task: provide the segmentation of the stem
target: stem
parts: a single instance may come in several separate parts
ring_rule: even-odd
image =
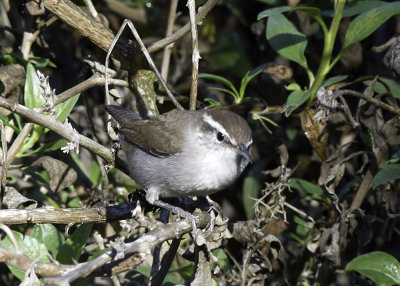
[[[315,80],[315,78],[313,73],[308,67],[304,70],[306,70],[307,75],[309,79],[309,84],[310,82],[309,86],[312,86]]]
[[[341,18],[344,5],[345,5],[346,0],[338,0],[335,8],[335,12],[329,31],[325,35],[324,47],[321,62],[314,82],[311,88],[312,90],[311,96],[310,96],[308,104],[311,104],[315,98],[317,91],[321,85],[326,76],[332,68],[334,66],[330,64],[333,48]],[[324,25],[321,25],[323,29],[324,29]],[[335,58],[335,64],[337,61]],[[316,18],[319,23],[320,21]]]

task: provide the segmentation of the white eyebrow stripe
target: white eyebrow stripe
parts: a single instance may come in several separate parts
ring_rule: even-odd
[[[230,136],[222,125],[218,122],[213,119],[212,116],[206,113],[204,113],[202,117],[204,118],[202,119],[210,125],[210,126],[224,134],[224,136],[228,137],[228,138],[232,144],[236,146],[237,144],[236,140]]]

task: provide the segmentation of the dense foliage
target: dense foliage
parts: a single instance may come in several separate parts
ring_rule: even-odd
[[[98,14],[80,2],[43,0],[44,8],[33,2],[19,0],[0,2],[0,132],[1,202],[0,285],[16,285],[21,281],[27,285],[51,284],[128,285],[173,285],[191,282],[195,285],[358,285],[400,285],[399,227],[400,129],[400,75],[399,2],[343,0],[329,1],[229,0],[196,1],[196,11],[201,14],[197,29],[199,54],[198,81],[192,53],[197,48],[190,28],[178,35],[190,21],[187,1],[93,1]],[[137,39],[126,26],[112,52],[109,48],[125,17],[131,20],[176,99],[184,108],[227,108],[246,118],[254,133],[255,159],[234,185],[211,196],[216,217],[211,228],[209,210],[203,206],[197,232],[192,230],[191,223],[148,205],[137,185],[128,177],[124,162],[102,106],[109,100],[150,116],[172,110],[174,105],[141,48]],[[188,207],[194,204],[192,200],[170,200],[172,204]],[[165,42],[168,21],[173,44]],[[105,96],[106,72],[111,95]],[[107,52],[112,55],[105,69]]]

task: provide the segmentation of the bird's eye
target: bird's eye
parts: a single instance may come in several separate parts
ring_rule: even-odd
[[[220,132],[219,131],[216,135],[218,141],[222,142],[223,140],[224,142],[224,134],[223,134]]]

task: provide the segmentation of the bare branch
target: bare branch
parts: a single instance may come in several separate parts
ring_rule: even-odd
[[[161,74],[165,81],[168,81],[168,72],[171,54],[173,44],[169,45],[164,48],[164,52],[161,69]],[[170,7],[167,26],[166,37],[170,36],[172,34],[176,16],[176,12],[178,1],[179,0],[172,0],[170,4]]]
[[[155,247],[165,241],[179,237],[186,233],[189,233],[192,229],[192,223],[188,220],[184,219],[176,222],[170,223],[151,231],[134,241],[123,245],[122,249],[124,257],[128,257],[132,254],[137,253],[144,256],[150,254]],[[116,250],[111,250],[92,260],[76,266],[73,270],[54,278],[44,278],[45,283],[60,285],[66,285],[80,277],[86,276],[104,265],[113,261],[118,253]],[[209,221],[204,216],[200,221],[199,227],[205,227]]]
[[[381,108],[389,111],[398,115],[400,115],[400,109],[388,104],[381,101],[377,99],[362,93],[352,90],[338,90],[334,92],[338,94],[339,95],[349,95],[357,97],[367,101],[376,105]]]
[[[170,36],[163,39],[152,44],[148,47],[148,51],[151,53],[157,51],[174,42],[181,38],[185,35],[190,31],[190,23],[187,23],[187,24]],[[196,16],[196,23],[200,23],[206,16],[213,7],[217,4],[218,0],[208,0],[203,6],[199,8],[199,12]]]
[[[190,110],[195,110],[196,108],[197,95],[198,79],[198,68],[200,56],[198,45],[198,40],[197,25],[195,9],[195,0],[188,0],[187,6],[189,7],[190,21],[191,32],[192,38],[192,82],[190,96]]]
[[[141,50],[149,64],[152,69],[160,81],[163,87],[174,104],[178,109],[183,110],[183,108],[175,98],[169,89],[166,83],[163,79],[152,59],[150,55],[140,37],[136,29],[130,20],[125,19],[113,41],[107,53],[105,65],[106,67],[106,82],[108,81],[108,75],[107,71],[109,63],[109,58],[113,49],[116,44],[126,25],[130,28],[135,38],[139,44]],[[108,84],[106,83],[106,98],[109,98]],[[107,104],[108,102],[110,100],[107,100]]]
[[[66,139],[74,143],[77,138],[79,141],[79,145],[98,155],[104,159],[108,162],[113,162],[113,157],[109,149],[94,141],[76,132],[72,132],[67,128],[53,116],[41,114],[34,111],[24,106],[12,101],[2,97],[0,97],[0,106],[16,113],[24,117],[30,121],[50,129]]]

